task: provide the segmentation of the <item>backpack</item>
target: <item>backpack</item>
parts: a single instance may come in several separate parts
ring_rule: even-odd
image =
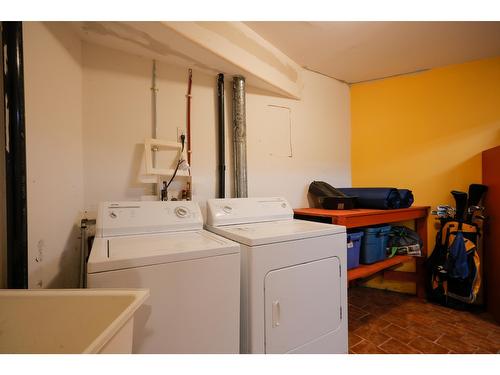
[[[426,262],[426,287],[428,300],[447,306],[458,308],[466,308],[475,301],[481,285],[480,262],[476,244],[480,235],[478,226],[474,224],[467,224],[455,220],[451,220],[444,223],[436,236],[436,242],[433,252]]]
[[[421,256],[421,251],[423,244],[423,242],[419,235],[416,232],[405,226],[392,226],[390,231],[388,240],[387,245],[387,249],[388,257],[391,257],[395,255],[406,255]]]

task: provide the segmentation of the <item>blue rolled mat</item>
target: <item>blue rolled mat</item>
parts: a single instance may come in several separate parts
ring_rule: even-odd
[[[400,195],[401,202],[400,203],[400,208],[410,208],[414,201],[414,197],[411,190],[407,189],[398,189],[398,191]]]
[[[393,188],[338,188],[339,191],[349,196],[357,196],[357,207],[362,208],[385,209],[391,209],[400,208],[401,200],[400,194],[397,189]]]

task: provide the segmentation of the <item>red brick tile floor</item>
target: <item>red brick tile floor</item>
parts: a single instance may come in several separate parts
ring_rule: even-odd
[[[349,339],[349,353],[356,354],[380,353],[397,354],[415,354],[419,353],[434,354],[475,353],[479,354],[500,353],[500,328],[487,313],[474,313],[456,310],[436,305],[416,297],[399,293],[363,287],[354,287],[349,289],[348,299]]]

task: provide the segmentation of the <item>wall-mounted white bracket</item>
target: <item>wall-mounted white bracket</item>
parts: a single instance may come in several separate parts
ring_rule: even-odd
[[[162,150],[178,150],[179,154],[182,152],[182,145],[181,143],[169,141],[158,139],[147,138],[144,143],[145,147],[145,152],[146,174],[150,175],[165,176],[172,176],[176,170],[172,168],[162,168],[154,167],[152,153],[157,152]],[[177,172],[177,176],[189,176],[189,170],[179,168]],[[187,160],[186,154],[186,150],[185,148],[182,157],[185,160]]]

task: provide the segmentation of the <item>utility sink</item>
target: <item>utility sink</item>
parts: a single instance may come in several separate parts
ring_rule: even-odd
[[[149,295],[149,290],[145,289],[65,289],[61,290],[0,290],[0,353],[128,353],[132,351],[133,318],[136,311]]]

